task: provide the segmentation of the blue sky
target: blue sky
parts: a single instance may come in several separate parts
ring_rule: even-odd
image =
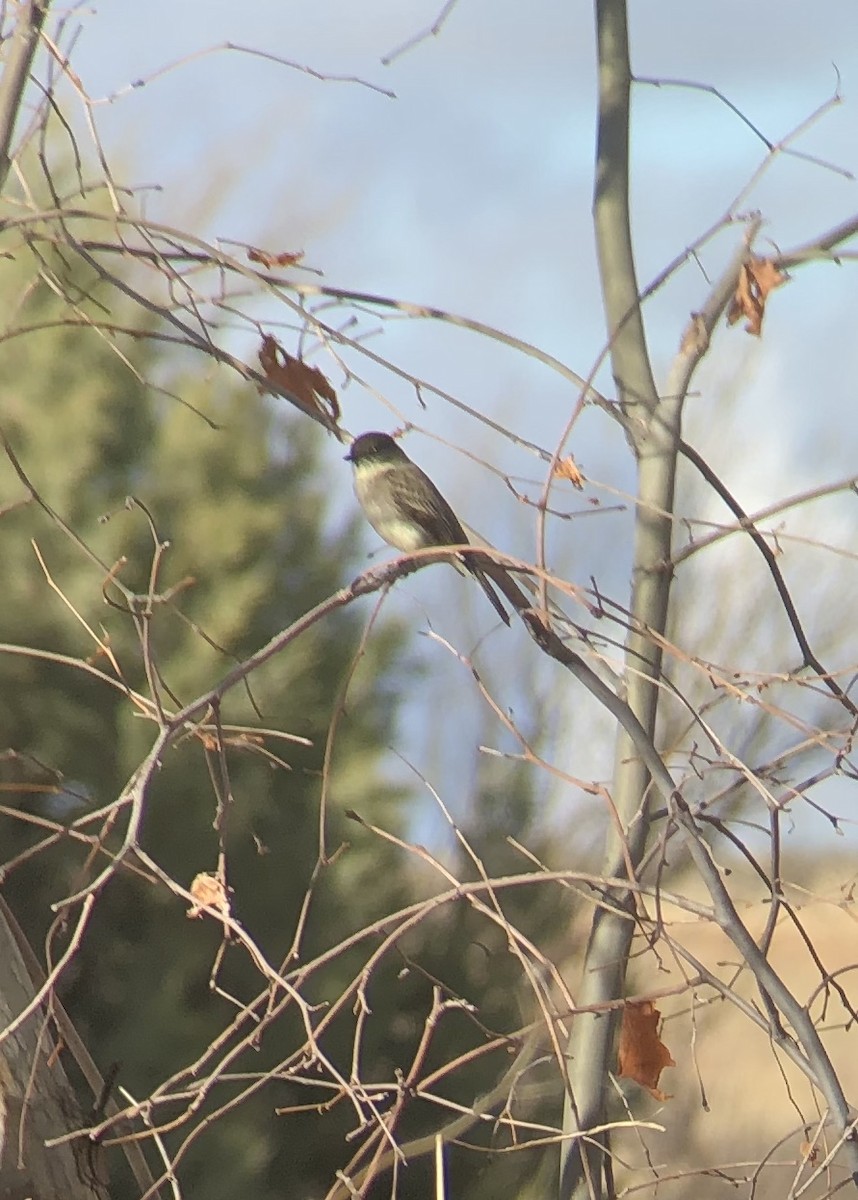
[[[330,284],[446,307],[529,339],[586,375],[604,340],[590,219],[595,101],[593,6],[564,0],[459,0],[442,31],[384,67],[380,58],[434,20],[441,2],[354,1],[115,0],[80,12],[82,31],[73,61],[91,97],[120,96],[96,108],[99,131],[120,176],[163,188],[146,202],[149,215],[201,233],[285,249],[301,248]],[[735,330],[720,331],[689,403],[686,430],[749,508],[855,469],[858,281],[856,267],[813,266],[774,297],[760,343]],[[802,5],[773,0],[712,5],[632,2],[633,68],[640,75],[693,80],[719,88],[774,142],[833,94],[838,68],[844,102],[806,133],[797,148],[858,174],[858,9],[853,0]],[[634,100],[634,234],[642,284],[720,215],[764,156],[762,143],[711,94],[642,86]],[[560,377],[496,345],[433,323],[388,323],[372,346],[532,440],[552,448],[575,398]],[[841,175],[794,159],[776,162],[743,207],[763,209],[764,237],[783,247],[806,238],[858,210],[858,184]],[[527,555],[533,544],[533,520],[497,480],[426,437],[413,437],[407,448],[434,474],[464,517],[504,549]],[[555,565],[583,585],[592,575],[622,598],[628,575],[627,519],[594,517],[586,498],[568,492],[562,500],[578,517],[557,527],[551,542]],[[365,373],[389,404],[423,427],[538,483],[540,465],[437,400],[423,413],[407,385],[368,368]],[[604,505],[634,484],[624,440],[594,412],[581,419],[571,445]],[[654,363],[662,380],[689,314],[706,296],[705,276],[691,263],[647,307]],[[418,622],[459,630],[459,600],[474,635],[488,628],[481,594],[457,591],[456,615],[439,611],[440,588],[461,587],[438,569],[404,585],[395,605]],[[362,85],[315,80],[305,73],[229,50],[198,57],[130,92],[122,89],[176,60],[228,41],[395,91],[396,100]],[[393,428],[400,421],[376,396],[353,387],[342,396],[348,429]],[[818,594],[819,577],[808,578],[797,559],[791,584],[822,627],[830,623]],[[823,541],[847,542],[855,516],[842,504],[827,511]],[[701,265],[717,275],[740,235],[732,229],[704,252]],[[529,650],[520,642],[500,647],[494,633],[489,647],[529,679]],[[601,749],[577,765],[582,774],[608,767],[611,741],[586,738]],[[798,534],[821,537],[815,509],[791,519]],[[852,563],[831,555],[824,560],[839,588]],[[332,448],[331,471],[341,473],[342,504],[351,505],[348,478]],[[721,508],[702,498],[695,512],[721,517]],[[584,728],[602,730],[599,714],[588,715]]]
[[[116,0],[85,15],[75,63],[91,96],[106,96],[180,58],[229,41],[394,90],[395,101],[359,85],[320,82],[298,71],[228,50],[199,57],[95,111],[104,142],[136,183],[159,183],[164,190],[147,201],[150,215],[184,224],[192,216],[203,234],[301,248],[331,283],[448,307],[533,340],[585,374],[604,339],[590,225],[594,106],[592,8],[548,0],[527,9],[507,0],[460,0],[441,32],[384,67],[380,57],[432,21],[440,4],[316,1],[304,3],[148,0],[146,5]],[[809,131],[799,148],[858,170],[858,118],[849,97],[858,83],[858,8],[845,3],[816,5],[812,22],[804,5],[726,3],[711,11],[677,3],[631,6],[634,67],[642,75],[699,80],[720,88],[774,141],[834,92],[836,62],[847,102]],[[635,95],[633,196],[639,273],[642,283],[722,213],[763,155],[762,143],[710,94],[642,87]],[[526,362],[504,363],[504,378],[490,378],[497,348],[455,342],[452,351],[412,325],[397,330],[419,368],[441,373],[440,386],[481,387],[477,407],[496,408],[513,424],[520,389],[549,389],[549,401],[525,414],[546,442],[557,432],[555,402],[566,405],[565,389]],[[745,205],[764,209],[767,235],[782,246],[851,213],[858,197],[854,183],[803,162],[781,160]],[[779,299],[824,341],[855,286],[817,268]],[[690,267],[649,306],[656,365],[666,367],[687,313],[702,299],[704,280]],[[794,338],[777,345],[782,323],[775,314],[756,358],[790,353]],[[706,268],[717,272],[734,239],[731,233],[703,257]],[[356,427],[384,418],[374,405],[353,397]]]

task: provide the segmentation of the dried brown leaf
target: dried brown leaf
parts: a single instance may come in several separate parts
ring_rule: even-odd
[[[815,1165],[819,1156],[819,1149],[816,1144],[808,1141],[803,1141],[800,1146],[800,1158],[802,1163],[806,1163],[812,1166]]]
[[[664,1068],[676,1065],[669,1051],[660,1040],[658,1033],[660,1014],[651,1001],[629,1003],[624,1007],[618,1054],[618,1075],[632,1079],[643,1087],[658,1101],[665,1101],[672,1098],[658,1088],[659,1075]]]
[[[304,251],[292,252],[271,252],[255,247],[249,246],[247,252],[248,261],[259,263],[267,268],[294,266],[304,258]]]
[[[744,316],[746,320],[745,331],[754,336],[760,336],[767,298],[770,292],[788,281],[789,275],[776,266],[772,260],[751,255],[741,267],[736,289],[727,312],[727,324],[732,325]]]
[[[309,366],[300,360],[289,355],[273,336],[265,334],[259,352],[259,362],[266,379],[278,388],[287,392],[305,410],[312,413],[323,413],[327,421],[336,423],[341,415],[335,390],[320,370]]]
[[[192,919],[199,918],[202,914],[204,906],[213,907],[225,915],[229,915],[229,900],[223,884],[218,877],[208,872],[202,872],[197,874],[191,884],[190,891],[196,903],[188,909],[187,918]]]
[[[573,457],[570,455],[557,462],[553,473],[555,477],[567,479],[579,490],[583,490],[585,480]]]

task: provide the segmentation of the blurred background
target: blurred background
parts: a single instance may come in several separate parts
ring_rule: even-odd
[[[243,255],[246,244],[305,254],[292,279],[458,313],[528,343],[587,378],[603,354],[605,334],[591,220],[596,85],[592,7],[551,1],[458,0],[433,36],[439,3],[117,1],[64,12],[63,44],[91,107],[63,80],[56,93],[90,175],[98,175],[95,133],[117,186],[134,189],[146,218]],[[363,567],[389,555],[359,517],[342,448],[211,361],[141,342],[131,371],[80,331],[61,327],[24,340],[11,336],[21,312],[49,323],[55,310],[13,255],[0,271],[9,313],[3,344],[3,417],[35,481],[58,511],[110,561],[127,555],[129,584],[145,587],[154,537],[140,511],[121,507],[133,492],[171,543],[166,582],[196,579],[184,611],[227,651],[226,658],[173,618],[158,626],[158,651],[168,685],[185,702]],[[349,826],[348,807],[463,870],[457,823],[493,874],[530,869],[504,839],[512,834],[545,862],[589,862],[607,818],[585,785],[610,776],[614,730],[603,712],[534,655],[522,629],[500,629],[481,592],[439,566],[409,577],[394,588],[343,713],[331,799],[331,844],[351,847],[313,894],[305,957],[439,884],[434,868]],[[858,208],[858,11],[849,0],[806,6],[726,1],[713,10],[668,0],[631,9],[634,88],[632,202],[639,283],[645,287],[726,215],[763,214],[758,253],[800,246]],[[503,551],[532,561],[537,552],[536,501],[553,453],[579,400],[579,390],[552,367],[487,336],[366,303],[316,309],[385,363],[349,353],[349,381],[331,354],[299,336],[301,322],[269,292],[246,300],[252,322],[220,309],[212,323],[219,345],[255,364],[261,328],[323,370],[338,391],[346,430],[415,428],[403,443],[467,522]],[[807,265],[769,299],[762,338],[720,327],[686,406],[685,434],[750,512],[855,474],[858,277],[847,253],[840,264]],[[237,754],[229,862],[239,915],[275,962],[289,952],[317,853],[318,789],[327,733],[371,607],[367,600],[260,672],[254,693],[265,719],[308,744],[277,743],[277,762]],[[219,931],[189,926],[174,897],[134,877],[112,883],[66,997],[104,1067],[117,1060],[139,1096],[200,1051],[234,1010],[207,985]],[[50,667],[6,659],[3,779],[10,805],[56,819],[112,800],[148,747],[151,730],[116,695]],[[527,1012],[502,936],[461,911],[425,924],[398,966],[381,971],[366,1053],[380,1080],[408,1061],[433,978],[478,1003],[486,1029],[518,1028]],[[635,466],[618,425],[588,407],[563,443],[585,474],[585,490],[555,484],[546,560],[560,578],[625,604],[629,585]],[[799,659],[758,557],[734,537],[683,563],[677,572],[675,644],[749,680],[796,669]],[[188,1195],[319,1196],[349,1124],[303,1116],[279,1124],[267,1101],[189,1152]],[[86,657],[94,646],[49,589],[29,542],[34,536],[70,598],[132,663],[138,633],[102,603],[100,578],[30,509],[3,519],[7,583],[0,609],[1,639]],[[850,601],[856,580],[855,495],[846,492],[772,516],[781,565],[816,651],[845,672],[858,658]],[[146,824],[146,847],[184,886],[217,855],[211,786],[187,745],[159,781]],[[662,387],[686,325],[744,235],[737,222],[703,244],[644,306],[656,378]],[[795,859],[855,849],[852,784],[833,773],[787,823]],[[77,885],[82,864],[60,843],[13,870],[7,890],[42,941],[51,903]],[[799,722],[817,719],[815,693],[790,723],[723,703],[708,715],[720,734],[747,763],[794,749]],[[573,950],[569,898],[541,891],[511,914],[563,958]],[[682,468],[677,546],[730,516],[690,470]],[[491,1157],[450,1165],[469,1197],[496,1196],[508,1169],[534,1189],[545,1160],[511,1168]],[[674,680],[697,705],[708,699],[709,680],[678,660]],[[663,736],[683,764],[684,710],[667,706]],[[225,989],[246,1000],[259,982],[245,964],[230,963]],[[7,817],[8,857],[31,852],[33,829]],[[621,628],[604,629],[569,592],[562,603],[581,626],[621,640]],[[320,1004],[357,968],[341,962],[319,986]],[[289,1028],[266,1044],[265,1071],[289,1053]],[[502,717],[507,716],[550,769],[535,770]],[[462,1102],[490,1086],[496,1067],[462,1083]],[[815,743],[790,759],[796,777],[817,767]],[[349,1063],[354,1029],[343,1025],[331,1053]],[[748,812],[750,845],[764,844],[764,812]],[[416,1166],[401,1194],[424,1195],[428,1177]],[[251,701],[236,697],[230,720],[255,723]],[[459,1016],[453,1044],[464,1054],[475,1031]],[[219,426],[146,387],[153,380]],[[57,160],[71,170],[69,142],[55,129]],[[593,382],[612,400],[610,369],[599,366]],[[18,485],[4,462],[4,502]],[[471,660],[498,709],[476,687]],[[534,1104],[557,1099],[546,1082]]]

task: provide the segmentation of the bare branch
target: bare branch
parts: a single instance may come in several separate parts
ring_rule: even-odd
[[[17,5],[17,15],[6,62],[0,81],[0,190],[5,187],[12,161],[11,145],[31,67],[38,45],[40,32],[49,7],[49,0],[21,0]]]

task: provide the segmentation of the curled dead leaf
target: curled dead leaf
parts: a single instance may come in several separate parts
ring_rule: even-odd
[[[573,457],[570,455],[557,462],[553,473],[555,477],[567,479],[579,490],[583,490],[584,484],[584,478]]]
[[[221,880],[214,874],[207,872],[202,872],[197,874],[192,882],[190,890],[195,902],[188,910],[186,915],[190,919],[197,919],[203,915],[203,908],[207,906],[214,908],[225,915],[229,916],[229,902],[227,892]]]
[[[259,248],[250,246],[247,250],[248,261],[259,263],[267,268],[292,266],[297,264],[304,258],[304,251],[292,252],[269,252]]]
[[[625,1004],[619,1042],[618,1073],[621,1077],[630,1078],[644,1088],[658,1101],[665,1101],[672,1098],[658,1088],[659,1075],[664,1068],[676,1065],[669,1051],[659,1038],[658,1029],[661,1013],[650,1000]]]
[[[273,336],[265,334],[259,352],[259,361],[266,380],[284,391],[308,412],[323,414],[327,423],[336,423],[341,415],[335,390],[320,370],[309,366],[299,359],[292,357]]]
[[[812,1166],[815,1165],[819,1156],[819,1147],[813,1142],[803,1141],[800,1146],[800,1156],[801,1162]]]
[[[754,336],[760,336],[763,317],[768,294],[775,288],[789,281],[789,275],[776,266],[772,260],[751,255],[741,267],[736,289],[728,310],[726,319],[729,326],[744,316],[746,320],[745,331]]]

